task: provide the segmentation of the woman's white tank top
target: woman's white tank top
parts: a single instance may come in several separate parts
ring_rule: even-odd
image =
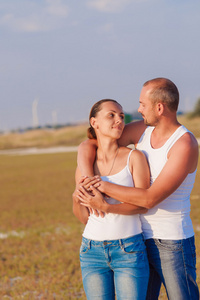
[[[192,223],[190,217],[190,194],[194,184],[196,171],[188,175],[176,191],[163,201],[143,215],[141,215],[142,229],[144,233],[145,239],[153,238],[162,239],[169,239],[173,240],[184,239],[193,236],[194,234]],[[167,160],[167,154],[176,141],[184,134],[189,131],[183,126],[180,126],[161,148],[155,149],[151,147],[151,135],[154,127],[148,127],[142,136],[136,148],[143,151],[146,156],[149,163],[151,175],[151,184],[153,183],[160,173],[164,166]]]
[[[108,240],[113,240],[126,238],[140,233],[142,232],[141,227],[141,222],[138,214],[132,215],[124,215],[109,213],[102,217],[98,217],[93,214],[90,215],[88,221],[86,225],[83,233],[83,237],[89,239],[101,241]],[[133,180],[132,175],[129,169],[129,161],[130,155],[133,150],[132,149],[129,153],[126,166],[121,171],[116,174],[108,176],[101,176],[102,180],[121,185],[130,187],[134,187],[134,183]],[[112,198],[110,198],[106,201],[111,204],[119,204],[120,202]]]

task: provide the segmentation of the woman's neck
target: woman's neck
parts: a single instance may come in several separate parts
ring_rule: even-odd
[[[113,170],[113,169],[115,166],[115,162],[118,155],[119,149],[117,142],[113,143],[104,143],[100,144],[99,142],[99,146],[97,150],[96,160],[94,165],[95,173],[104,176],[109,176]]]
[[[117,142],[118,141],[112,142],[108,142],[104,141],[102,142],[98,141],[97,158],[101,159],[102,160],[108,160],[112,159],[112,158],[116,153],[116,151],[118,151],[119,146]]]

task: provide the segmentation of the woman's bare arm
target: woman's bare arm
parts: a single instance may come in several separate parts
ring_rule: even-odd
[[[81,173],[79,169],[77,167],[75,177],[76,184],[76,188],[73,194],[73,212],[74,214],[79,220],[81,222],[84,224],[86,224],[89,216],[89,212],[88,208],[85,207],[81,205],[79,200],[77,196],[77,189],[79,185],[80,181]]]
[[[81,174],[89,176],[94,176],[93,165],[95,160],[96,154],[97,144],[97,140],[93,139],[88,139],[80,144],[78,148],[78,154],[77,159],[78,167],[80,170]]]

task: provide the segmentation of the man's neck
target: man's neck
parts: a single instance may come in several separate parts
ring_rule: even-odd
[[[174,122],[164,122],[157,125],[154,129],[151,136],[151,146],[156,149],[162,147],[171,136],[181,125],[177,120],[174,120]]]

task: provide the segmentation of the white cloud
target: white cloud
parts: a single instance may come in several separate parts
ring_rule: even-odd
[[[47,24],[44,19],[42,20],[43,19],[38,17],[40,16],[34,16],[21,17],[17,17],[12,14],[8,14],[1,18],[0,24],[2,24],[6,26],[12,30],[16,31],[31,32],[46,31],[50,29],[50,24]]]
[[[88,0],[87,5],[90,7],[103,12],[120,12],[127,4],[131,3],[132,0]]]
[[[107,23],[105,24],[100,27],[99,28],[99,33],[110,33],[108,34],[113,33],[114,33],[114,24],[112,23]]]
[[[68,6],[61,2],[63,1],[60,0],[46,0],[47,5],[48,5],[47,9],[48,13],[56,16],[65,17],[67,16],[69,11]]]
[[[21,11],[17,10],[13,10],[12,13],[6,13],[0,20],[0,25],[3,25],[14,31],[31,32],[48,31],[53,29],[59,27],[62,19],[68,17],[69,10],[67,6],[60,0],[46,0],[39,4],[38,3],[33,6],[26,6],[25,14]]]

